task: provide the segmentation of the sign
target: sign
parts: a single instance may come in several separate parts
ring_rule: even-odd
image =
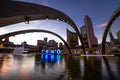
[[[60,53],[61,55],[61,50],[59,49],[55,50],[42,50],[41,59],[42,62],[56,62],[61,60],[61,56]]]

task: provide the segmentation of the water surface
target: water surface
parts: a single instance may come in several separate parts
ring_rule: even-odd
[[[14,56],[11,54],[0,54],[0,80],[120,80],[120,57],[114,56],[109,56],[105,57],[99,56],[60,56],[60,55],[55,58],[57,59],[52,58],[51,60],[45,60],[41,59],[41,57],[38,59],[36,59],[35,55],[31,54],[25,54],[22,56]]]

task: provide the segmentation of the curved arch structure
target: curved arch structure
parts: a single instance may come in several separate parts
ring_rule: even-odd
[[[72,54],[68,45],[64,39],[62,37],[55,33],[47,30],[37,29],[32,29],[30,30],[23,30],[9,33],[5,34],[0,36],[0,40],[4,39],[5,38],[9,38],[7,37],[14,36],[20,34],[28,33],[33,32],[42,32],[52,34],[56,36],[62,40],[68,49],[70,54]]]
[[[102,54],[105,54],[105,46],[107,35],[113,23],[118,17],[120,14],[120,6],[114,13],[110,19],[106,27],[105,31],[103,35],[102,44]]]
[[[72,20],[70,17],[63,13],[55,9],[41,5],[30,3],[24,2],[14,1],[6,0],[8,1],[4,0],[3,0],[1,1],[0,2],[0,10],[3,10],[0,13],[0,27],[3,27],[8,25],[17,23],[22,22],[24,21],[25,17],[29,17],[29,20],[37,20],[48,19],[46,20],[50,19],[59,20],[65,22],[71,26],[76,32],[79,38],[80,39],[84,54],[85,54],[85,50],[82,38],[78,29],[76,25]]]

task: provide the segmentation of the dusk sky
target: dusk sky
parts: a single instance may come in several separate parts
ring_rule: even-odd
[[[120,8],[120,0],[19,0],[20,1],[28,2],[32,3],[39,4],[54,8],[68,15],[75,23],[78,27],[79,30],[80,28],[80,27],[84,25],[84,16],[87,15],[92,19],[94,30],[95,34],[98,39],[98,42],[101,43],[102,38],[105,27],[110,18],[116,9],[117,10],[119,6]],[[20,23],[12,25],[7,26],[2,28],[0,28],[0,34],[3,34],[15,31],[26,29],[43,29],[47,30],[52,31],[58,34],[66,40],[66,28],[68,28],[72,31],[74,31],[71,27],[71,26],[63,22],[54,20],[47,20],[49,21],[43,20],[34,20],[36,21],[31,21],[30,24]],[[10,40],[17,44],[19,44],[24,41],[27,41],[28,44],[36,45],[38,39],[41,40],[39,39],[43,40],[44,37],[48,37],[48,39],[55,39],[57,41],[62,42],[58,39],[60,38],[55,37],[55,36],[44,33],[26,33],[28,34],[24,34],[13,37],[10,38]],[[113,25],[114,27],[113,31],[115,31],[120,30],[120,16]]]

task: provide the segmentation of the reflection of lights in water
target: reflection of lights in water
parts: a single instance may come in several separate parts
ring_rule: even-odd
[[[57,55],[57,60],[60,61],[61,57],[60,55]]]
[[[89,54],[91,55],[80,55],[83,56],[115,56],[110,54],[108,55],[93,55]]]

